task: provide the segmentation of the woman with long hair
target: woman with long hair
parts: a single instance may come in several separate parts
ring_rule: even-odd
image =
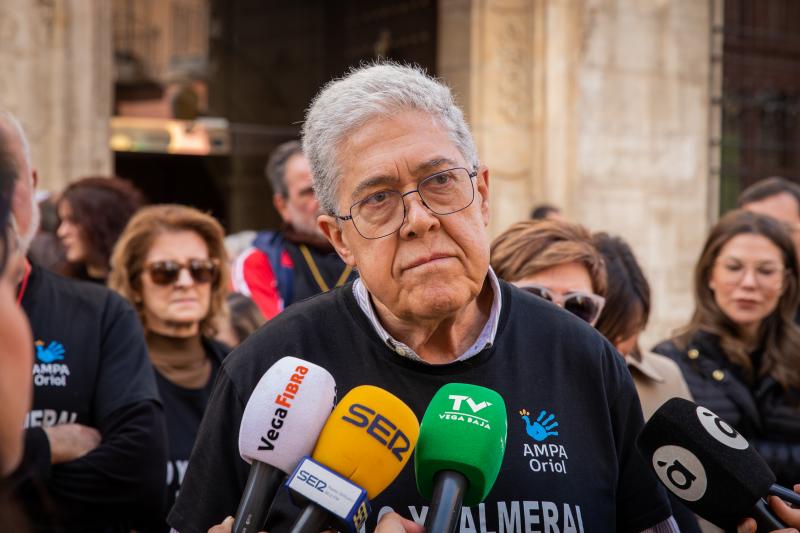
[[[156,371],[156,379],[164,407],[168,438],[167,493],[163,516],[158,519],[158,525],[146,531],[167,531],[166,514],[174,503],[215,378],[228,348],[213,340],[223,313],[227,288],[227,259],[223,241],[224,231],[216,219],[193,208],[177,205],[158,205],[144,208],[134,216],[120,237],[112,255],[109,286],[127,298],[137,310],[144,327],[150,358]]]
[[[675,337],[656,346],[655,351],[671,358],[679,365],[697,403],[711,409],[751,441],[775,472],[779,483],[791,486],[800,479],[800,335],[800,330],[795,322],[799,295],[797,258],[791,238],[785,227],[777,220],[750,212],[734,211],[722,217],[709,234],[694,271],[695,310],[690,321]]]
[[[70,183],[62,193],[56,204],[60,223],[56,231],[63,247],[67,264],[64,274],[75,278],[104,283],[109,273],[109,261],[113,247],[131,217],[144,203],[142,194],[127,180],[114,177],[86,177]]]

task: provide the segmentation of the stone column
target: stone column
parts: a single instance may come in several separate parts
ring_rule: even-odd
[[[34,162],[39,174],[41,189],[57,191],[72,179],[89,174],[109,174],[112,169],[112,159],[108,144],[109,119],[112,111],[112,75],[111,4],[105,0],[3,0],[0,4],[0,86],[0,104],[17,115],[28,133]]]
[[[571,220],[624,237],[634,249],[652,285],[654,308],[644,346],[667,335],[671,329],[687,321],[692,308],[691,289],[692,270],[709,225],[717,213],[715,185],[709,176],[710,150],[711,40],[711,2],[692,0],[651,1],[617,0],[441,0],[439,73],[462,95],[482,159],[490,166],[493,235],[526,217],[534,203],[547,202],[562,206]],[[469,24],[454,24],[467,17]]]

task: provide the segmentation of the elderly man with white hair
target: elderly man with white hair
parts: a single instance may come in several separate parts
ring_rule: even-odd
[[[340,397],[356,386],[367,384],[383,387],[402,398],[420,418],[437,389],[449,382],[481,385],[499,391],[509,409],[507,447],[498,479],[483,504],[461,511],[461,532],[502,533],[528,531],[677,531],[665,494],[635,449],[634,440],[644,421],[631,377],[613,347],[584,322],[550,304],[498,280],[489,267],[489,169],[479,161],[472,136],[448,88],[417,69],[386,63],[357,69],[324,87],[309,109],[303,131],[304,150],[312,165],[315,189],[323,211],[317,222],[342,259],[359,270],[361,279],[293,306],[253,335],[225,360],[197,440],[181,493],[167,521],[181,533],[203,532],[235,512],[250,468],[238,455],[237,440],[244,406],[263,373],[282,356],[297,356],[323,366],[334,375]],[[373,501],[367,529],[372,531],[377,517],[392,510],[421,523],[428,509],[415,487],[413,467],[408,463],[394,483]],[[282,491],[271,508],[267,531],[285,532],[298,512]]]

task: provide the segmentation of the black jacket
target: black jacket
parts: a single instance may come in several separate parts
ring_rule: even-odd
[[[719,345],[718,337],[704,332],[698,332],[692,338],[685,349],[680,350],[671,339],[658,344],[653,351],[671,358],[679,365],[696,403],[705,406],[731,424],[752,443],[774,471],[780,484],[790,487],[800,482],[800,391],[794,389],[786,390],[773,378],[769,375],[752,379],[747,378],[742,368],[729,361]]]

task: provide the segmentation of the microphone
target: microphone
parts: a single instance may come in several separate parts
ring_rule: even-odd
[[[311,451],[324,424],[334,405],[336,392],[335,381],[331,374],[322,367],[295,357],[283,357],[266,371],[253,391],[244,409],[239,434],[239,451],[242,459],[251,464],[248,479],[237,510],[232,531],[236,533],[249,533],[262,531],[270,505],[287,474],[295,468],[299,460]]]
[[[800,503],[800,497],[787,489],[774,484],[776,479],[768,465],[748,441],[721,418],[708,409],[685,399],[673,398],[661,406],[645,425],[637,440],[637,447],[648,461],[663,484],[695,513],[720,527],[735,529],[738,522],[749,515],[757,520],[759,532],[786,528],[770,510],[764,498],[768,495],[776,495],[796,504]]]
[[[340,531],[356,532],[365,522],[370,512],[368,499],[374,499],[397,477],[410,457],[419,436],[419,424],[412,410],[401,400],[384,389],[364,384],[353,389],[339,402],[321,432],[311,458],[303,458],[285,484],[297,501],[308,502],[291,528],[291,533],[317,533],[325,527],[331,526]]]
[[[418,490],[423,497],[432,502],[424,524],[427,533],[454,533],[459,526],[462,506],[474,506],[485,499],[497,478],[505,452],[507,432],[507,415],[504,400],[496,391],[480,386],[456,383],[449,383],[440,388],[433,397],[422,419],[414,463]]]

